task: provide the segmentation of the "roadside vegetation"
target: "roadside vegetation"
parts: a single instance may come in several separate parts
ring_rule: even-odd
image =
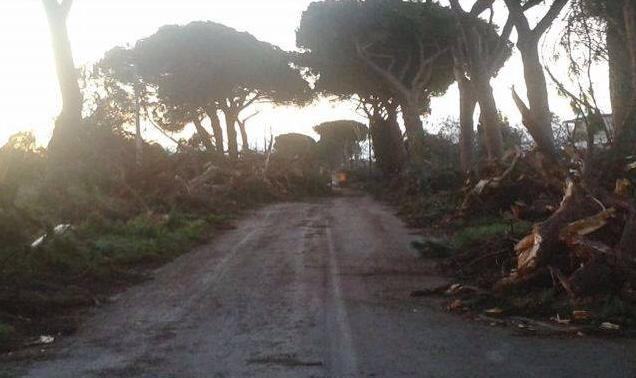
[[[636,81],[635,9],[632,1],[505,1],[505,7],[497,8],[492,1],[476,0],[469,10],[453,0],[445,7],[435,3],[338,1],[313,4],[304,15],[299,32],[299,46],[307,49],[305,59],[318,76],[317,89],[328,94],[357,101],[368,115],[375,159],[383,177],[369,184],[372,190],[394,203],[409,224],[427,229],[427,237],[415,245],[423,256],[441,258],[440,266],[459,282],[428,294],[444,293],[450,297],[449,311],[474,312],[498,325],[491,315],[525,315],[543,317],[552,331],[570,333],[601,331],[620,334],[635,325],[636,271],[634,181],[636,177],[636,111],[634,90]],[[523,119],[523,128],[511,128],[499,113],[490,82],[515,49],[522,57],[527,103],[513,87],[511,94]],[[458,83],[460,119],[451,127],[442,124],[438,135],[427,134],[417,119],[429,111],[430,97],[444,92],[452,82]],[[577,120],[562,124],[552,113],[548,85],[552,85],[570,102]],[[597,103],[595,88],[610,85],[612,114],[604,116]],[[606,82],[594,82],[590,73],[596,65],[608,65],[610,75]],[[541,56],[541,42],[556,39],[550,59]],[[506,24],[494,27],[492,15],[500,11],[508,12]],[[569,78],[560,78],[553,73],[556,64],[569,67]],[[476,105],[480,105],[477,132],[474,124]],[[396,118],[401,115],[405,131],[403,136]],[[317,33],[322,25],[329,25],[326,32]],[[516,45],[508,41],[515,30]],[[554,24],[560,18],[565,27]]]
[[[25,346],[42,336],[71,333],[83,308],[107,301],[112,292],[145,278],[146,269],[161,265],[227,228],[241,211],[269,202],[326,194],[334,172],[347,171],[351,177],[363,177],[369,190],[394,203],[408,224],[426,229],[426,238],[415,245],[423,257],[440,259],[440,266],[459,283],[430,293],[450,295],[449,310],[497,316],[538,316],[562,329],[578,323],[616,333],[636,324],[636,7],[631,0],[505,0],[505,6],[490,0],[476,0],[468,10],[455,0],[446,3],[387,0],[313,2],[303,14],[297,33],[297,52],[289,52],[223,25],[204,21],[166,27],[128,47],[113,47],[99,62],[79,70],[75,67],[65,23],[73,1],[42,0],[48,17],[63,105],[48,146],[43,149],[29,132],[16,134],[0,151],[0,350]],[[349,120],[330,120],[314,127],[319,139],[295,133],[270,137],[262,151],[253,150],[247,124],[255,116],[254,105],[260,103],[302,107],[320,97],[355,103],[369,125]],[[511,94],[523,119],[523,127],[512,126],[500,112],[490,83],[514,52],[522,56],[527,101],[513,87]],[[439,132],[424,128],[423,118],[431,112],[431,98],[444,94],[455,83],[459,89],[459,120],[438,125]],[[593,82],[589,70],[596,65],[609,66],[612,116],[603,116],[593,88],[609,84]],[[551,109],[548,85],[554,85],[571,103],[578,120],[568,126],[557,121]],[[540,53],[540,42],[556,35],[559,43],[554,47],[556,63],[549,64]],[[172,149],[145,140],[142,124],[172,141]],[[569,78],[558,78],[550,65],[568,65]],[[494,11],[508,13],[506,24],[492,23]],[[563,17],[564,31],[554,24]],[[190,125],[195,133],[183,138]]]

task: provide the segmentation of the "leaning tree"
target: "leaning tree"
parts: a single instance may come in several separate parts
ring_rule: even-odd
[[[292,67],[289,54],[277,47],[258,40],[251,35],[214,22],[194,22],[184,26],[166,26],[150,37],[139,41],[134,48],[141,77],[157,88],[158,98],[173,106],[187,107],[190,113],[206,113],[211,119],[218,145],[220,139],[218,133],[218,110],[225,115],[229,154],[232,159],[238,157],[237,125],[241,112],[256,102],[268,101],[277,104],[303,103],[310,98],[309,86],[297,70]],[[242,129],[243,148],[248,149],[247,133]]]
[[[67,19],[74,0],[42,0],[49,24],[60,92],[62,97],[62,110],[56,121],[55,126],[48,148],[50,156],[56,160],[60,158],[65,160],[77,158],[76,152],[81,144],[82,106],[83,100],[78,81],[78,76],[73,57],[66,24]]]
[[[525,81],[527,90],[528,104],[524,103],[513,89],[513,95],[516,103],[523,117],[523,122],[539,148],[548,156],[553,158],[557,155],[552,128],[552,119],[553,115],[550,109],[546,78],[543,65],[540,58],[539,43],[541,39],[567,4],[569,0],[550,0],[548,9],[533,27],[530,22],[527,11],[543,2],[536,0],[505,0],[510,16],[511,21],[517,33],[517,48],[520,52],[523,64]]]

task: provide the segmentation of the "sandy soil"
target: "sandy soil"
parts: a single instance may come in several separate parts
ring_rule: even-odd
[[[439,285],[444,279],[435,276],[429,262],[418,259],[408,245],[415,237],[386,207],[365,196],[344,196],[315,202],[279,204],[255,212],[211,244],[200,248],[157,271],[153,280],[131,289],[115,298],[112,303],[96,309],[77,334],[60,342],[47,360],[22,367],[22,374],[32,377],[372,377],[636,377],[636,342],[624,340],[534,338],[513,336],[508,330],[472,323],[444,312],[434,300],[409,298],[410,291]]]

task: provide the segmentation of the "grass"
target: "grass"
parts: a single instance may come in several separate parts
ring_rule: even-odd
[[[50,319],[93,303],[94,298],[101,298],[117,287],[138,281],[141,277],[138,272],[146,267],[155,266],[167,262],[184,253],[210,236],[218,228],[226,224],[229,217],[222,215],[200,216],[175,212],[167,215],[143,214],[126,221],[108,220],[101,217],[93,217],[64,234],[49,238],[40,247],[32,248],[27,245],[0,249],[0,261],[7,262],[0,266],[0,306],[6,317],[0,313],[0,349],[9,349],[16,333],[22,337],[36,334],[44,329],[53,334],[60,330],[49,328]],[[13,320],[22,316],[30,318],[34,323],[19,324]],[[11,324],[1,323],[2,319]]]
[[[471,247],[482,242],[498,238],[500,239],[505,237],[520,238],[528,234],[532,228],[532,224],[528,222],[520,221],[511,222],[500,219],[484,219],[476,221],[471,225],[461,229],[455,234],[452,243],[455,248],[459,249]]]
[[[530,232],[532,224],[528,222],[517,221],[513,222],[506,222],[501,219],[495,219],[489,218],[475,221],[470,225],[458,230],[450,240],[431,238],[425,238],[411,243],[412,247],[417,250],[422,257],[433,258],[443,258],[450,257],[456,252],[486,244],[493,240],[502,240],[508,238],[520,239]]]
[[[144,214],[127,221],[111,221],[100,218],[92,218],[63,235],[52,237],[46,240],[42,246],[35,248],[24,246],[11,250],[5,250],[0,258],[8,261],[2,269],[3,280],[14,284],[43,281],[65,283],[87,277],[98,278],[106,277],[113,271],[144,262],[167,261],[186,251],[206,236],[206,232],[215,224],[219,224],[220,220],[208,219],[200,219],[194,216],[181,214],[172,214],[163,216]]]

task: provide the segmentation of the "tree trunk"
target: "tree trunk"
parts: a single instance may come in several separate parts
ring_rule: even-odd
[[[210,135],[205,129],[198,118],[193,119],[193,123],[195,126],[198,135],[206,149],[206,151],[210,152],[214,152],[214,147],[212,144],[211,136]]]
[[[390,148],[389,149],[390,138],[388,134],[389,129],[386,124],[386,121],[377,115],[370,118],[369,122],[370,134],[376,161],[379,168],[385,176],[390,177],[394,174]]]
[[[475,81],[475,88],[479,102],[480,108],[480,115],[484,132],[488,158],[494,160],[501,158],[503,154],[503,141],[499,116],[492,88],[488,78],[484,80],[480,79]]]
[[[247,133],[245,123],[241,122],[238,122],[242,143],[242,151],[249,151],[249,142]]]
[[[619,26],[612,22],[608,22],[607,39],[607,46],[609,58],[609,73],[610,93],[614,127],[614,142],[618,139],[628,114],[633,93],[632,81],[630,75],[630,58],[629,51],[626,47],[626,43],[623,37],[625,30],[622,21]]]
[[[555,143],[552,128],[552,114],[550,110],[548,96],[547,85],[543,67],[540,60],[538,46],[538,39],[533,37],[524,36],[520,36],[517,46],[521,53],[524,69],[524,76],[527,89],[527,95],[529,103],[530,117],[531,124],[527,125],[528,130],[537,145],[543,152],[552,157],[556,155]]]
[[[397,119],[397,105],[387,102],[384,106],[386,113],[386,120],[382,115],[382,106],[378,104],[374,107],[374,114],[368,113],[369,119],[370,139],[373,149],[377,165],[384,175],[388,177],[392,177],[399,173],[402,169],[406,156],[402,135]]]
[[[141,129],[141,108],[139,94],[137,89],[135,89],[135,131],[136,131],[135,135],[136,149],[136,162],[137,166],[142,166],[143,162],[143,141]]]
[[[459,142],[460,146],[460,160],[462,172],[467,173],[471,171],[474,163],[474,144],[475,140],[474,121],[474,115],[477,101],[476,100],[470,82],[464,77],[462,72],[462,77],[457,77],[460,96],[460,138]]]
[[[226,124],[226,131],[228,139],[228,154],[230,159],[237,160],[238,158],[238,147],[236,125],[238,120],[238,116],[233,110],[229,109],[223,110],[225,116]]]
[[[631,67],[630,71],[632,87],[632,92],[631,105],[629,111],[628,122],[632,123],[625,127],[635,128],[636,118],[636,5],[633,1],[625,0],[623,11],[625,22],[625,38],[630,57]],[[630,135],[635,132],[632,129]]]
[[[482,46],[483,42],[479,32],[473,25],[473,21],[464,16],[460,16],[465,37],[464,46],[467,51],[470,64],[467,65],[469,70],[470,83],[462,71],[460,81],[465,86],[473,84],[473,96],[479,101],[482,124],[485,135],[485,141],[488,158],[494,160],[501,158],[503,154],[503,142],[498,111],[492,88],[490,84],[491,74],[492,70],[488,66],[488,62],[491,58],[484,55]],[[468,101],[475,101],[471,99]]]
[[[63,104],[61,112],[57,119],[49,145],[49,153],[53,156],[76,158],[75,153],[83,140],[80,135],[82,120],[82,96],[78,82],[78,77],[74,62],[66,25],[67,18],[72,2],[66,0],[60,4],[55,0],[42,0],[45,9],[50,29],[53,50],[59,86]]]
[[[397,105],[390,104],[386,106],[387,113],[386,126],[388,129],[389,145],[391,149],[390,153],[393,169],[395,173],[399,173],[402,169],[406,158],[406,152],[401,129],[398,122]]]
[[[206,112],[211,121],[211,125],[215,142],[215,146],[217,153],[222,156],[225,150],[224,147],[224,139],[223,132],[217,110],[212,108],[207,108]]]
[[[619,257],[625,261],[628,261],[632,263],[636,263],[636,248],[633,247],[636,245],[636,211],[632,208],[630,213],[628,215],[627,221],[624,227],[623,234],[620,241],[618,249]]]
[[[408,151],[411,161],[419,165],[425,159],[425,135],[423,127],[423,123],[421,118],[420,105],[416,100],[407,100],[401,105],[404,123],[408,140]]]

